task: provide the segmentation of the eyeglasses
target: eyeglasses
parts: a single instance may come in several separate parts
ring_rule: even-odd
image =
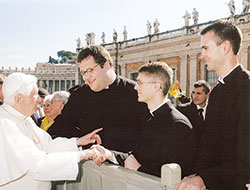
[[[140,86],[144,84],[145,83],[149,83],[147,84],[153,83],[157,83],[154,81],[150,81],[146,82],[145,80],[145,82],[138,80],[136,82],[138,86]]]
[[[45,104],[41,107],[45,107],[43,108],[51,106],[51,103],[47,104]]]
[[[96,64],[94,67],[90,68],[89,67],[86,71],[82,71],[80,72],[82,76],[83,76],[91,74],[94,70],[99,64]]]

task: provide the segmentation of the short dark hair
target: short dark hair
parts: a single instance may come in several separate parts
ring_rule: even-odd
[[[166,95],[167,95],[168,91],[169,91],[170,87],[172,84],[173,72],[172,68],[168,66],[165,62],[152,62],[154,63],[149,63],[144,65],[139,69],[138,73],[142,73],[143,72],[147,73],[152,76],[160,79],[163,83],[163,94]]]
[[[239,51],[241,43],[242,37],[241,31],[240,30],[237,26],[232,23],[228,21],[218,21],[210,25],[203,29],[200,33],[202,35],[206,34],[207,32],[214,31],[215,35],[217,38],[217,45],[219,45],[225,41],[227,40],[231,43],[234,54],[237,55]]]
[[[97,45],[93,45],[85,48],[80,51],[77,58],[77,61],[80,62],[90,56],[94,56],[93,57],[96,63],[103,67],[104,64],[107,60],[112,67],[113,65],[113,61],[108,51],[102,46]]]
[[[38,91],[38,93],[41,98],[45,98],[45,96],[49,95],[49,93],[46,89],[42,88],[39,88]]]
[[[205,94],[207,94],[211,91],[211,87],[209,83],[207,81],[203,80],[198,80],[200,81],[195,82],[193,86],[194,86],[194,88],[204,87],[203,88],[203,92],[204,90]]]

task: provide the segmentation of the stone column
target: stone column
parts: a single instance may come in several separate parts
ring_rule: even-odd
[[[193,86],[193,85],[197,80],[197,67],[198,65],[197,60],[197,56],[193,54],[191,54],[190,57],[190,72],[189,77],[190,75],[189,82],[189,87],[186,88],[189,88],[189,92],[192,92]],[[185,94],[188,96],[190,96],[190,94]]]
[[[53,86],[52,87],[54,93],[55,91],[55,80],[53,80]]]
[[[180,82],[181,88],[183,91],[187,91],[187,55],[182,55],[180,56],[181,60],[180,73]]]
[[[61,80],[59,80],[59,87],[58,88],[60,92],[61,90]]]
[[[241,50],[239,58],[238,59],[240,60],[238,60],[240,64],[242,64],[244,68],[248,68],[248,46],[246,46],[242,47],[242,50]]]
[[[74,81],[70,80],[70,88],[74,87],[73,86],[72,82]]]
[[[46,90],[50,91],[49,90],[49,80],[46,80],[46,87],[47,85]]]

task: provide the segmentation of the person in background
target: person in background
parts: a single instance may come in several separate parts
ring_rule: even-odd
[[[38,120],[43,117],[44,117],[44,110],[42,106],[43,106],[44,100],[47,95],[49,95],[49,93],[46,89],[42,88],[39,88],[38,91],[38,95],[39,95],[38,99],[38,103],[37,108],[34,114],[31,116],[34,121],[37,125],[39,125]]]
[[[206,114],[206,112],[208,101],[209,96],[211,88],[209,83],[204,80],[199,80],[193,84],[193,88],[191,96],[192,100],[192,102],[187,103],[177,106],[177,109],[187,117],[190,121],[192,125],[196,135],[196,146],[198,152],[198,150],[200,145],[200,141],[204,131],[204,125]]]
[[[43,106],[44,113],[44,117],[39,118],[38,122],[38,126],[44,130],[47,131],[47,130],[53,123],[56,116],[53,115],[51,101],[53,97],[53,95],[48,95],[47,97],[46,95]]]
[[[2,86],[4,81],[6,77],[5,75],[0,74],[0,105],[2,105],[4,100],[3,94],[2,91]]]
[[[41,127],[43,129],[49,133],[50,135],[50,128],[52,124],[53,124],[56,117],[61,114],[61,112],[64,107],[64,106],[67,102],[69,97],[70,97],[70,93],[65,91],[56,91],[58,92],[54,92],[50,98],[48,100],[47,104],[48,102],[48,106],[49,105],[46,110],[45,108],[45,113],[46,117],[42,120]],[[51,134],[52,136],[53,139],[53,134]],[[46,104],[45,105],[46,107]]]
[[[0,169],[1,173],[0,184],[0,189],[5,190],[19,189],[32,190],[50,190],[51,180],[73,180],[77,177],[78,171],[78,162],[82,160],[86,160],[90,158],[94,159],[96,154],[98,155],[98,152],[94,149],[83,150],[79,151],[78,146],[80,146],[96,142],[101,144],[101,139],[96,133],[102,130],[101,128],[94,131],[80,138],[73,138],[69,139],[65,138],[59,138],[52,140],[50,135],[38,127],[30,117],[36,109],[38,95],[37,80],[35,76],[29,75],[22,73],[11,73],[6,79],[2,87],[4,98],[4,103],[0,108]]]

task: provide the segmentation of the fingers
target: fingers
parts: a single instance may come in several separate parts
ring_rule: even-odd
[[[90,133],[89,134],[91,138],[92,136],[97,135],[95,134],[103,130],[103,128],[99,128],[97,129],[96,129]]]
[[[102,144],[102,142],[100,137],[97,133],[94,137],[95,140],[97,144]]]
[[[250,184],[246,184],[246,186],[248,189],[249,190],[250,190]]]

